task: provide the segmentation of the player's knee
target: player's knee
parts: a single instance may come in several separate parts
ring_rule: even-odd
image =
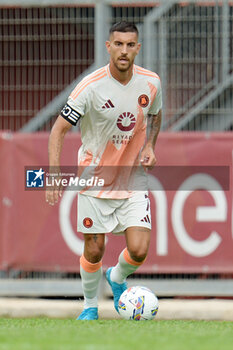
[[[102,247],[98,247],[98,250],[96,247],[92,249],[94,250],[91,251],[93,258],[95,258],[96,261],[100,261],[102,259],[104,252],[104,248]]]
[[[132,259],[133,260],[137,262],[143,262],[145,259],[147,255],[147,247],[133,247],[129,249],[129,252],[130,256]]]
[[[104,242],[99,240],[95,241],[94,239],[85,239],[85,245],[84,247],[85,255],[91,263],[95,263],[99,262],[102,258],[104,253],[105,247]]]
[[[91,263],[95,263],[99,262],[102,258],[104,253],[104,247],[102,247],[95,245],[96,246],[89,247],[88,252],[89,259]]]

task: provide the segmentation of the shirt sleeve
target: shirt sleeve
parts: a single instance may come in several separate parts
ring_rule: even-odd
[[[85,115],[87,109],[88,99],[88,87],[84,88],[83,87],[83,82],[81,81],[72,92],[69,97],[66,104],[65,105],[61,111],[60,115],[69,122],[73,125],[76,125],[80,118]]]
[[[156,88],[157,90],[156,95],[152,104],[149,110],[148,114],[152,114],[154,115],[158,114],[158,113],[162,108],[162,93],[161,84],[159,79],[156,79]]]

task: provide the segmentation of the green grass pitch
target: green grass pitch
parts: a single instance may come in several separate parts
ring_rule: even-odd
[[[0,350],[24,350],[28,349],[33,350],[39,349],[48,350],[71,350],[75,349],[90,350],[126,350],[136,349],[145,350],[155,349],[164,350],[233,350],[233,322],[211,321],[184,321],[178,320],[174,321],[170,320],[166,321],[160,320],[142,322],[118,320],[79,321],[68,319],[63,320],[59,319],[37,318],[33,319],[16,319],[2,318],[0,321]]]

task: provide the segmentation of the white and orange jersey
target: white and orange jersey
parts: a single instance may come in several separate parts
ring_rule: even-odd
[[[162,97],[160,80],[158,75],[135,64],[133,68],[133,76],[127,85],[123,85],[111,76],[108,65],[97,70],[93,73],[87,76],[78,84],[69,97],[67,103],[60,114],[74,126],[80,118],[80,125],[82,144],[78,153],[78,165],[84,166],[103,167],[107,166],[115,167],[124,166],[131,167],[139,164],[139,155],[146,139],[147,114],[156,115],[162,107]],[[130,193],[117,193],[117,191],[103,191],[99,193],[88,191],[88,195],[106,198],[126,198],[130,196]]]

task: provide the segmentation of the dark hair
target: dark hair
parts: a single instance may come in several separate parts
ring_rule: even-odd
[[[116,31],[121,32],[133,32],[137,34],[138,37],[138,30],[135,24],[134,24],[130,22],[125,21],[121,21],[119,22],[118,22],[113,25],[112,26],[109,31],[109,35]]]

